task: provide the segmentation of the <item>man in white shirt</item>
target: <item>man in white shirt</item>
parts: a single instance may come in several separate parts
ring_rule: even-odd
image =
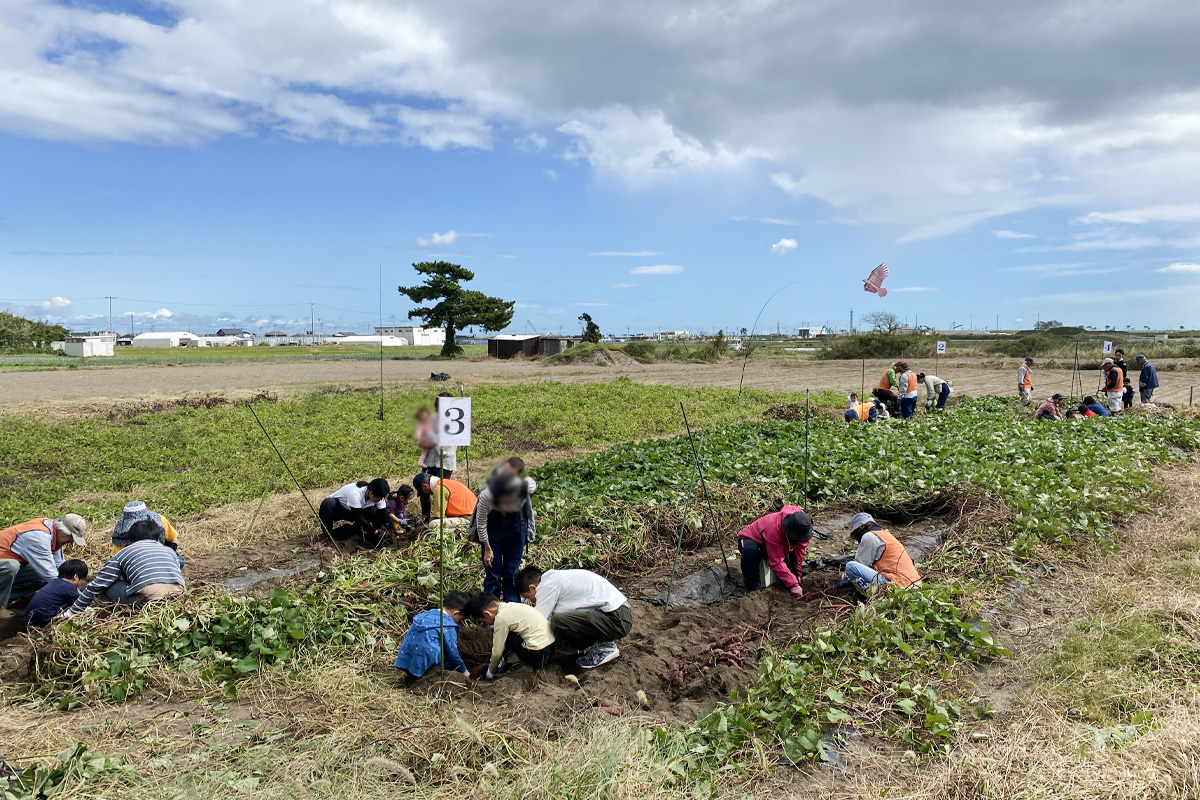
[[[323,500],[318,512],[324,533],[336,539],[344,539],[357,534],[371,535],[376,533],[387,518],[386,499],[391,490],[385,478],[377,478],[369,482],[348,483]],[[343,528],[334,534],[334,524],[339,521],[348,521],[355,524],[348,529]]]
[[[917,376],[918,381],[924,384],[926,391],[925,409],[929,410],[935,406],[940,410],[944,409],[949,396],[952,390],[952,384],[934,375],[928,375],[920,372]]]
[[[632,611],[625,595],[606,579],[588,570],[576,569],[543,571],[533,566],[523,568],[517,577],[518,593],[548,619],[555,638],[577,649],[581,654],[576,663],[584,669],[594,668],[618,658],[620,652],[614,641],[628,636],[633,624]]]

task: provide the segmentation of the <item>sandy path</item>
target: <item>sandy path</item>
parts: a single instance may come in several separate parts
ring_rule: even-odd
[[[246,392],[265,389],[299,394],[320,383],[370,382],[379,380],[379,364],[365,361],[342,360],[312,362],[128,367],[124,368],[0,373],[0,402],[10,413],[38,407],[117,398],[214,392]],[[534,381],[594,382],[626,376],[635,381],[682,386],[712,386],[737,387],[742,369],[741,363],[699,364],[643,364],[624,366],[547,366],[537,362],[484,360],[455,362],[398,360],[384,362],[384,376],[391,389],[426,383],[431,371],[451,373],[454,382],[507,384]],[[746,370],[745,386],[776,390],[832,389],[839,392],[858,391],[862,382],[861,362],[816,362],[751,359]],[[957,392],[974,395],[1015,393],[1015,369],[987,369],[963,360],[943,362],[938,369],[942,377],[952,381]],[[1155,399],[1175,403],[1187,403],[1191,386],[1200,384],[1200,374],[1192,372],[1160,372],[1161,387]],[[1036,374],[1036,394],[1041,398],[1055,391],[1067,392],[1072,378],[1070,370],[1039,370]],[[866,385],[869,392],[886,366],[884,361],[867,363]],[[1097,379],[1094,372],[1085,373],[1084,385],[1090,392]]]

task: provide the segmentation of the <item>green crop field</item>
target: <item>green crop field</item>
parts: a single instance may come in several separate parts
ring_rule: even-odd
[[[474,390],[475,458],[482,463],[506,454],[586,450],[536,467],[539,540],[530,551],[538,563],[592,568],[614,577],[667,574],[677,540],[690,552],[707,549],[783,499],[813,509],[868,509],[883,515],[939,514],[951,525],[942,547],[923,565],[924,587],[886,592],[862,607],[816,597],[810,626],[775,633],[729,697],[683,723],[638,710],[634,688],[651,695],[644,708],[661,708],[671,690],[664,677],[643,676],[622,691],[629,704],[622,718],[597,712],[603,670],[585,676],[580,689],[549,676],[510,699],[488,683],[475,692],[407,687],[389,667],[408,617],[436,597],[439,560],[449,588],[478,588],[478,552],[460,539],[425,534],[407,548],[337,559],[320,577],[247,598],[199,588],[180,603],[105,622],[71,621],[37,638],[33,675],[3,689],[10,751],[40,755],[21,780],[29,797],[84,785],[90,796],[214,798],[247,792],[265,798],[464,797],[608,798],[746,796],[784,790],[848,736],[877,743],[879,757],[942,776],[965,744],[983,740],[994,710],[971,684],[981,665],[1016,658],[980,617],[1008,596],[1010,581],[1121,550],[1123,521],[1163,506],[1160,470],[1190,465],[1200,447],[1200,420],[1186,416],[1128,416],[1050,424],[1019,417],[1010,401],[971,399],[911,422],[848,426],[815,412],[806,422],[794,405],[804,395],[645,386],[622,380],[608,384],[481,387]],[[0,420],[0,509],[8,520],[67,505],[108,521],[131,492],[183,520],[212,508],[291,489],[245,405],[118,411],[104,418],[50,421],[31,415]],[[377,474],[406,475],[415,459],[410,415],[432,392],[388,396],[380,424],[377,397],[367,393],[326,394],[254,406],[305,486],[320,486]],[[1140,702],[1085,703],[1104,760],[1154,730],[1152,705],[1167,696],[1146,693],[1149,652],[1180,670],[1200,662],[1198,631],[1144,613],[1121,628],[1130,640],[1101,658],[1089,647],[1086,628],[1073,629],[1046,670],[1078,706],[1079,670],[1106,671],[1142,692]],[[697,435],[682,437],[681,400]],[[697,460],[707,477],[707,494],[694,480]],[[654,637],[671,638],[670,611]],[[837,407],[840,397],[821,395],[817,406]]]

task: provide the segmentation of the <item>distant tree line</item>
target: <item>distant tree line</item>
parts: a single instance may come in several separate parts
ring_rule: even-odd
[[[15,315],[5,311],[0,311],[0,352],[51,352],[51,342],[64,340],[69,334],[69,330],[61,325],[53,325]]]

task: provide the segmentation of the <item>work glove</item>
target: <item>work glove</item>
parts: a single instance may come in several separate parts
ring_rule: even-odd
[[[933,405],[933,401],[931,400],[927,400],[924,406],[926,410],[927,410],[931,409]]]
[[[470,673],[470,677],[475,680],[481,680],[489,670],[487,663],[481,664],[472,669]]]
[[[493,680],[496,676],[491,669],[488,669],[485,676],[487,680]]]
[[[789,589],[790,594],[794,597],[798,599],[802,598],[803,594],[803,591],[800,585],[797,584]]]

